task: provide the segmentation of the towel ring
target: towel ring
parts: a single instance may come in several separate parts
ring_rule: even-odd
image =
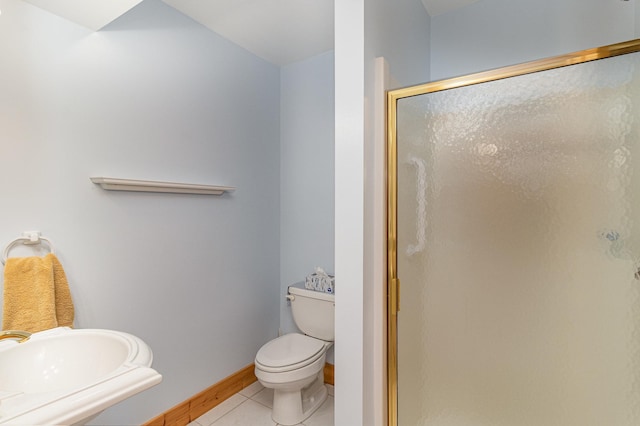
[[[2,265],[6,264],[9,252],[16,244],[21,243],[25,245],[30,245],[41,244],[43,240],[48,244],[50,252],[53,254],[54,252],[53,246],[51,242],[48,238],[40,236],[40,232],[25,232],[22,237],[19,237],[11,241],[5,248],[3,252],[2,261]]]

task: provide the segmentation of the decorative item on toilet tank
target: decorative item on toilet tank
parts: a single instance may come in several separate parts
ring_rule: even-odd
[[[314,272],[308,275],[305,280],[305,288],[312,290],[319,291],[332,294],[335,293],[335,277],[325,272],[323,268],[319,267],[316,267]]]

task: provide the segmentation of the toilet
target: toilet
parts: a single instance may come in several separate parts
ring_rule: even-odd
[[[304,334],[296,333],[286,334],[268,342],[259,349],[255,358],[255,375],[264,387],[274,389],[272,419],[277,423],[283,425],[296,425],[308,418],[323,404],[327,397],[327,389],[324,383],[324,375],[323,371],[327,350],[332,346],[334,339],[334,325],[335,295],[311,290],[304,288],[304,282],[288,287],[287,299],[290,300],[294,322]]]

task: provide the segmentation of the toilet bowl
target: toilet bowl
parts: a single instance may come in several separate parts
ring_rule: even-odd
[[[256,356],[255,365],[255,372],[256,376],[263,386],[274,389],[274,399],[272,413],[272,418],[276,423],[284,425],[295,425],[307,418],[326,400],[327,390],[324,384],[324,377],[323,368],[325,364],[327,349],[331,346],[332,342],[327,342],[297,333],[292,333],[280,337],[269,342],[261,348]]]
[[[308,334],[294,333],[286,334],[268,342],[260,348],[255,358],[255,375],[264,387],[274,389],[274,396],[272,418],[276,423],[283,425],[296,425],[305,420],[323,404],[328,394],[324,381],[323,369],[325,364],[327,350],[333,345],[333,331],[334,295],[307,290],[298,286],[288,288],[295,323]]]

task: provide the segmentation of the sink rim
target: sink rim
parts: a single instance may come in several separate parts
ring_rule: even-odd
[[[130,365],[150,366],[152,362],[152,353],[143,349],[148,346],[137,337],[126,333],[100,329],[83,329],[73,330],[67,327],[62,327],[33,334],[31,338],[21,343],[12,340],[13,344],[0,346],[0,359],[4,356],[9,357],[0,368],[0,385],[0,392],[21,393],[29,394],[50,392],[69,389],[80,389],[94,384],[117,373]],[[89,362],[76,372],[70,362],[74,363],[85,357],[83,351],[95,344],[103,345],[92,349],[105,349],[105,354],[113,343],[113,354],[116,358],[112,359],[108,357],[102,358],[102,365],[94,363],[96,358],[87,358]],[[35,372],[31,371],[21,376],[7,365],[11,362],[15,362],[16,368],[23,370],[29,367],[39,370]],[[93,352],[99,360],[100,352]]]
[[[15,340],[7,339],[0,341],[0,354],[13,348],[20,345],[27,347],[30,343],[56,339],[56,337],[70,334],[79,336],[86,335],[105,335],[126,342],[129,350],[126,362],[137,365],[146,366],[151,366],[153,359],[153,353],[143,340],[134,335],[124,332],[106,329],[76,329],[68,327],[58,327],[51,329],[42,331],[32,334],[29,339],[21,343]]]
[[[77,387],[38,393],[6,392],[0,389],[0,424],[81,424],[107,408],[121,401],[161,382],[163,377],[150,366],[153,360],[152,351],[146,343],[136,336],[123,332],[104,329],[72,329],[65,326],[32,334],[31,340],[36,341],[68,334],[106,334],[124,339],[130,344],[129,353],[122,365],[110,373],[93,382]],[[0,344],[0,353],[10,350],[18,345],[27,345],[29,341],[21,343],[10,340],[2,340]]]

